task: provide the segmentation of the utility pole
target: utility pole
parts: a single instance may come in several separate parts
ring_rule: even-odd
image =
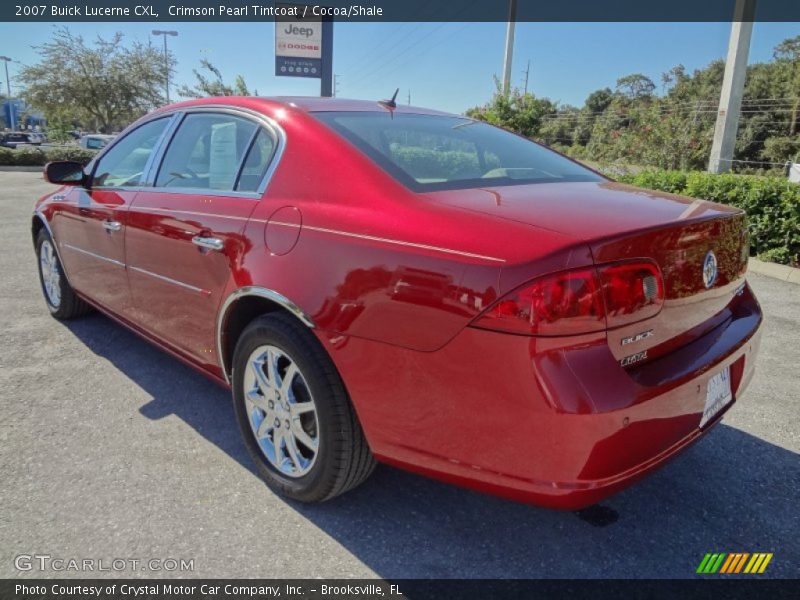
[[[509,0],[509,12],[506,37],[504,61],[503,74],[502,92],[504,96],[508,96],[510,89],[510,84],[512,67],[515,26],[516,12],[516,0]]]
[[[410,105],[411,105],[411,92],[410,87],[408,91],[407,104]]]
[[[728,51],[708,169],[712,173],[721,173],[730,170],[733,156],[743,95],[755,8],[755,0],[737,0],[735,6]]]
[[[169,87],[169,63],[167,45],[167,36],[177,36],[179,32],[172,30],[153,30],[152,35],[156,36],[163,35],[163,51],[165,66],[165,76],[166,98],[166,103],[170,104]]]
[[[528,90],[529,75],[530,69],[530,59],[528,59],[527,63],[527,67],[525,71],[524,70],[525,76],[524,91],[524,95],[526,95]]]
[[[16,128],[15,124],[14,105],[11,96],[10,80],[9,75],[8,67],[8,63],[12,61],[12,59],[6,56],[0,56],[0,60],[4,61],[5,65],[6,84],[7,90],[7,99],[9,107],[9,122],[10,128],[13,132]]]
[[[322,49],[321,58],[320,97],[334,97],[333,70],[333,17],[322,17],[321,26],[321,31],[322,39],[321,43]]]
[[[333,74],[333,96],[334,98],[338,96],[339,88],[339,82],[338,80],[340,76],[337,74]]]

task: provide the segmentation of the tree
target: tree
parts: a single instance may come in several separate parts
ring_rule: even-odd
[[[80,35],[74,35],[65,27],[55,29],[51,42],[35,47],[40,57],[40,62],[23,68],[18,77],[24,88],[22,96],[34,108],[42,111],[49,120],[75,121],[103,132],[119,129],[158,106],[164,103],[165,73],[163,54],[152,45],[135,42],[127,46],[123,44],[124,35],[117,33],[109,40],[98,36],[92,45],[88,45]],[[175,60],[168,54],[167,64],[170,71],[174,68]]]
[[[206,59],[200,59],[201,68],[210,73],[210,77],[205,75],[196,69],[192,69],[197,81],[194,87],[183,85],[179,87],[178,92],[181,96],[195,98],[229,96],[244,96],[257,95],[257,91],[251,94],[245,82],[244,78],[240,75],[236,76],[233,86],[225,84],[220,70]]]
[[[675,85],[687,79],[684,65],[680,64],[662,74],[661,78],[663,91],[667,92]]]
[[[791,115],[790,131],[790,135],[794,135],[796,131],[798,116],[800,109],[800,36],[796,36],[785,40],[775,47],[773,55],[777,61],[789,71],[790,89],[787,91],[795,98]]]
[[[652,80],[648,77],[642,74],[636,73],[619,78],[616,83],[616,91],[631,100],[638,100],[651,97],[655,91],[656,87]]]
[[[725,66],[724,60],[715,60],[705,67],[690,73],[680,64],[661,75],[662,93],[658,94],[654,82],[642,74],[632,74],[617,80],[616,92],[606,88],[593,91],[580,109],[566,105],[559,106],[544,98],[525,98],[516,90],[507,97],[496,95],[488,105],[469,110],[469,114],[540,139],[571,155],[603,163],[619,163],[655,166],[674,169],[704,169],[710,152]],[[773,61],[748,65],[734,156],[737,171],[780,170],[786,161],[800,159],[800,35],[783,41],[775,47]]]
[[[611,103],[613,99],[613,94],[610,88],[606,87],[592,92],[587,98],[585,102],[584,108],[591,113],[594,114],[602,113]]]
[[[485,121],[511,130],[527,137],[534,137],[540,135],[540,129],[546,116],[557,114],[557,106],[552,100],[536,98],[532,93],[522,93],[516,86],[506,95],[502,93],[500,82],[495,77],[495,86],[496,90],[490,102],[483,106],[470,109],[466,111],[466,115],[472,118]]]

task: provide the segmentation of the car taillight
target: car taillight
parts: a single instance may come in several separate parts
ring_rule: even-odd
[[[658,268],[653,262],[634,262],[605,265],[598,268],[604,293],[607,327],[610,329],[652,317],[660,311],[664,298],[664,290],[663,281]]]
[[[541,278],[504,296],[474,322],[474,326],[490,329],[529,335],[569,335],[603,330],[605,326],[605,314],[601,292],[595,270],[591,269],[559,273]]]
[[[657,266],[650,262],[638,261],[602,265],[592,268],[553,274],[535,280],[501,298],[471,324],[476,327],[526,335],[554,336],[590,333],[621,326],[651,317],[660,311],[664,297],[663,281]]]

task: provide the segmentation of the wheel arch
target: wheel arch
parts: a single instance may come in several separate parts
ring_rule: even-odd
[[[216,337],[217,351],[223,376],[226,382],[230,384],[234,350],[243,331],[252,320],[263,314],[279,311],[287,313],[309,328],[315,328],[313,320],[300,308],[293,302],[278,292],[267,288],[255,286],[247,286],[234,291],[226,299],[220,308],[217,320]]]
[[[52,238],[52,232],[47,222],[45,217],[37,211],[32,215],[31,226],[32,241],[35,244],[38,237],[39,233],[42,229],[46,229]]]
[[[60,253],[59,246],[56,240],[50,225],[45,215],[38,208],[32,216],[31,227],[32,241],[34,245],[34,249],[37,250],[36,245],[37,239],[42,229],[46,230],[52,241],[56,255],[61,266],[62,272],[68,283],[71,285],[70,279]]]

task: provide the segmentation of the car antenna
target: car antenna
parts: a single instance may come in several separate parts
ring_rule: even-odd
[[[391,99],[385,100],[380,100],[378,103],[390,109],[395,109],[397,106],[396,102],[396,98],[399,92],[399,88],[397,88]]]

